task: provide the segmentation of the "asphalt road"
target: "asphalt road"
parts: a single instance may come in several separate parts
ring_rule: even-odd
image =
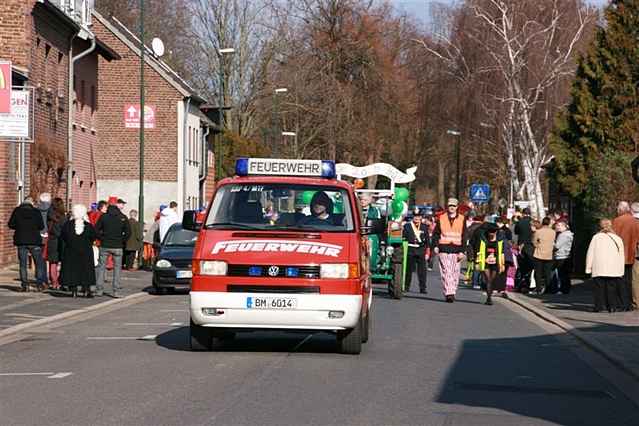
[[[376,292],[372,337],[360,356],[337,355],[333,336],[326,334],[253,333],[242,335],[219,352],[205,353],[188,351],[188,295],[164,295],[21,340],[0,347],[0,424],[9,425],[343,425],[347,424],[376,425],[638,425],[639,407],[579,354],[583,347],[562,335],[556,336],[506,302],[484,307],[480,291],[462,290],[456,303],[444,304],[434,273],[430,273],[430,294],[410,294],[400,301],[387,299],[382,291]]]

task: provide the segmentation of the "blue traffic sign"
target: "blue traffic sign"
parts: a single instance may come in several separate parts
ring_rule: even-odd
[[[490,190],[490,186],[487,184],[473,184],[470,188],[470,198],[472,202],[479,203],[484,203],[489,201],[491,193]]]

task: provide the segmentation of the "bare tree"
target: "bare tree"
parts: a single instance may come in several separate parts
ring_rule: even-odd
[[[485,95],[481,102],[485,115],[485,120],[499,127],[507,168],[518,199],[528,199],[535,216],[544,215],[544,202],[541,178],[543,168],[550,159],[547,130],[558,105],[554,92],[565,88],[565,82],[574,72],[576,51],[585,34],[596,18],[596,14],[579,0],[571,1],[547,0],[466,0],[458,16],[459,24],[452,34],[439,34],[435,43],[418,40],[427,51],[439,59],[460,82],[467,82],[472,79],[485,88]],[[480,51],[481,58],[473,58]]]

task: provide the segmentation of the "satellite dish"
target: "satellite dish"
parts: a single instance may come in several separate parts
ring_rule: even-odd
[[[164,44],[160,38],[154,37],[151,44],[154,53],[157,57],[161,57],[163,56],[165,52],[165,48]]]

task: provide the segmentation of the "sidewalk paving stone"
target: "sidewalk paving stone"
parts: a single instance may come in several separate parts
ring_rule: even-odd
[[[104,287],[105,293],[104,297],[96,297],[89,299],[79,296],[73,299],[70,292],[50,290],[41,293],[35,292],[24,293],[19,292],[20,284],[17,271],[3,269],[0,273],[0,331],[5,330],[15,325],[22,324],[74,310],[84,308],[114,299],[110,297],[112,272],[107,272],[106,281]],[[121,277],[122,296],[127,296],[137,293],[151,290],[151,273],[146,271],[123,271]]]
[[[557,318],[576,330],[580,338],[590,343],[599,350],[605,351],[608,356],[619,363],[637,378],[639,378],[639,311],[610,313],[606,312],[592,312],[593,305],[592,286],[591,281],[578,281],[574,280],[571,293],[566,295],[560,294],[537,295],[533,294],[525,295],[513,293],[511,298],[515,300],[521,300]]]

